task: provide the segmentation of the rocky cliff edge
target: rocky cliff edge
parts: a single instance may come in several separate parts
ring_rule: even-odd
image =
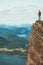
[[[27,64],[25,65],[43,65],[43,21],[41,20],[37,20],[32,26],[32,31],[30,35],[30,39],[28,51],[28,57]]]

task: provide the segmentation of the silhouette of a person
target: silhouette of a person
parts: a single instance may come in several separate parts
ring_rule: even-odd
[[[38,20],[41,20],[41,11],[39,9],[38,14]]]

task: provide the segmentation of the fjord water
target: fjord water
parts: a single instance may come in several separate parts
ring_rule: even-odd
[[[19,56],[13,55],[0,54],[0,65],[25,65],[26,61],[25,58]]]

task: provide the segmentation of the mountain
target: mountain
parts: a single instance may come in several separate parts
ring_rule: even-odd
[[[28,44],[28,40],[25,38],[16,36],[16,35],[9,33],[5,33],[1,35],[0,38],[0,42],[1,46],[0,47],[4,47],[11,48],[18,48],[25,47],[26,44]],[[2,46],[2,44],[3,44],[3,45]]]
[[[28,40],[31,30],[31,25],[30,24],[26,24],[18,26],[14,26],[13,24],[13,26],[9,25],[3,25],[5,24],[1,25],[0,26],[0,47],[13,48],[18,48],[19,46],[19,48],[23,47],[23,48],[28,45],[28,44],[29,38]]]
[[[3,25],[5,24],[1,25],[0,26],[0,53],[14,54],[22,56],[24,56],[26,59],[28,46],[30,31],[31,33],[31,25],[29,24],[28,26],[28,24],[16,26],[14,24],[13,26],[9,25]],[[13,51],[12,52],[12,50],[13,50]]]
[[[0,35],[4,33],[8,33],[6,32],[13,34],[17,35],[15,36],[24,37],[28,37],[26,36],[30,35],[31,29],[31,25],[27,24],[23,24],[25,25],[13,26],[15,25],[12,26],[8,25],[10,26],[6,25],[0,25]]]
[[[32,31],[30,35],[30,39],[28,51],[28,56],[27,65],[43,65],[43,21],[41,20],[37,20],[32,26]]]
[[[0,36],[0,47],[2,47],[6,45],[8,44],[6,43],[8,43],[6,39]]]

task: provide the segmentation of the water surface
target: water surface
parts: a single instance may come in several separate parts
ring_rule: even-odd
[[[25,62],[25,58],[19,56],[13,55],[0,54],[0,65],[25,65],[26,61]]]

